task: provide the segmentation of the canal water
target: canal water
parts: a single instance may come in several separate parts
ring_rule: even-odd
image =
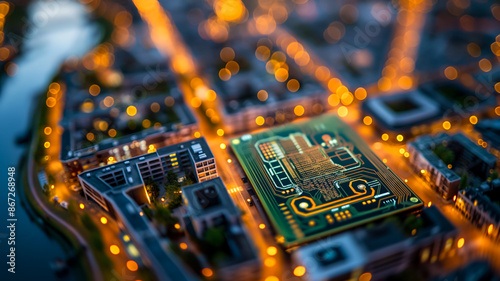
[[[99,29],[91,19],[90,15],[78,1],[68,0],[60,0],[46,1],[35,1],[28,7],[27,32],[24,36],[21,54],[13,61],[19,68],[14,76],[3,79],[0,85],[0,244],[0,280],[79,280],[79,275],[71,271],[63,276],[56,276],[48,264],[56,258],[67,258],[67,244],[58,237],[51,234],[36,222],[37,218],[32,216],[30,210],[20,204],[22,200],[21,174],[22,158],[28,146],[16,144],[16,139],[30,131],[33,115],[36,110],[36,103],[38,95],[45,92],[49,83],[59,70],[61,63],[71,56],[81,56],[90,50],[97,42],[101,36]],[[16,167],[16,179],[17,189],[16,204],[15,255],[16,261],[15,274],[9,273],[7,261],[10,247],[7,243],[10,232],[7,228],[7,199],[8,167]]]

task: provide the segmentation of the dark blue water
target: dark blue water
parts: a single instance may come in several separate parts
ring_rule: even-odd
[[[91,49],[100,36],[97,27],[90,21],[84,7],[76,1],[56,0],[49,2],[41,1],[32,3],[29,9],[29,32],[26,36],[21,55],[14,60],[19,67],[16,75],[3,80],[0,86],[0,218],[0,280],[63,280],[79,280],[73,271],[62,277],[57,277],[49,267],[49,263],[56,258],[64,258],[68,255],[63,243],[59,237],[52,235],[30,218],[29,211],[20,205],[21,196],[21,161],[27,147],[16,145],[16,138],[30,131],[33,114],[37,109],[35,105],[39,94],[46,92],[47,87],[63,61],[70,56],[81,56]],[[16,208],[16,274],[9,273],[7,262],[10,247],[7,243],[7,171],[8,167],[16,167],[16,181],[17,185]]]

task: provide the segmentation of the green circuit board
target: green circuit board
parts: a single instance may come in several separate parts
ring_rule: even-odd
[[[231,140],[231,146],[255,190],[265,210],[277,233],[277,241],[287,248],[400,212],[409,211],[422,206],[422,200],[374,154],[365,142],[349,127],[336,117],[327,115],[306,122],[290,124],[254,134],[245,135]]]

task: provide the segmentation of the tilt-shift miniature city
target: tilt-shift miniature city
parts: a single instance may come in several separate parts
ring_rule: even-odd
[[[381,281],[500,281],[500,1],[489,0],[0,0],[0,232],[1,280],[84,281]]]

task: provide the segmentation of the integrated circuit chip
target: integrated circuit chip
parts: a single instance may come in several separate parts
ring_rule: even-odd
[[[375,155],[364,141],[349,127],[335,116],[325,116],[305,122],[289,124],[260,133],[244,135],[231,141],[232,148],[251,182],[266,212],[278,234],[277,241],[288,247],[312,240],[400,212],[409,211],[421,207],[423,203],[401,179],[397,176]]]

